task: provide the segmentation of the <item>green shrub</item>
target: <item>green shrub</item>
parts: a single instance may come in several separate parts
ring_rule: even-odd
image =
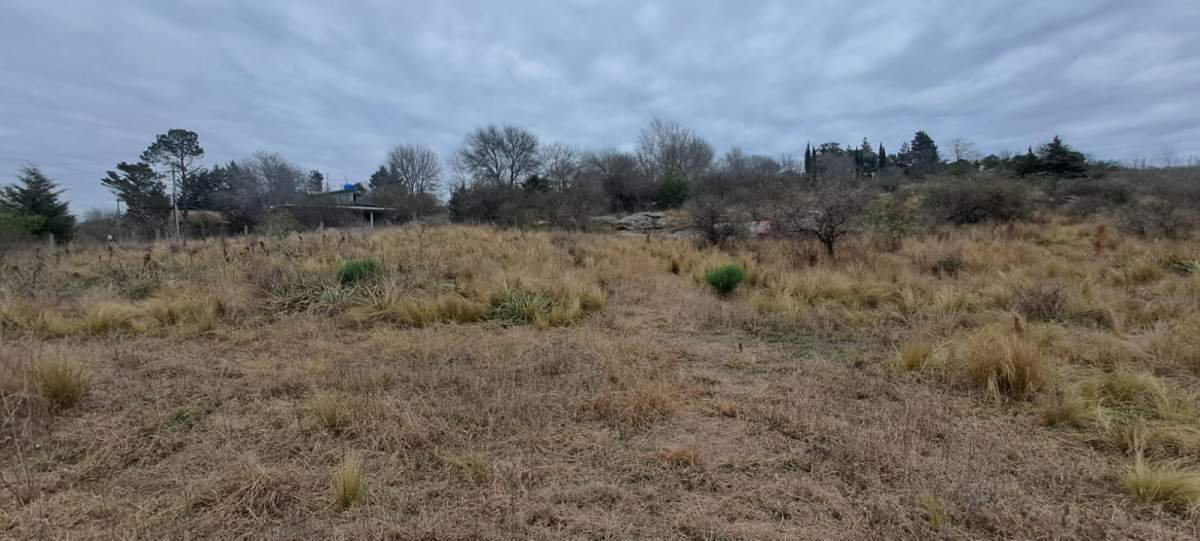
[[[550,315],[554,305],[553,299],[544,295],[518,290],[512,290],[502,293],[493,300],[493,317],[501,322],[513,325],[544,323]]]
[[[740,284],[745,279],[746,274],[743,268],[736,264],[728,264],[709,270],[705,275],[705,281],[719,294],[723,296],[731,294]]]
[[[337,279],[342,284],[352,284],[375,276],[379,270],[379,263],[372,259],[362,259],[360,260],[352,260],[345,263],[337,273]]]

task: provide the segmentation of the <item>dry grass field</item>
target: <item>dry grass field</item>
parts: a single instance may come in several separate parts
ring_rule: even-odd
[[[75,247],[4,254],[0,293],[0,538],[550,539],[1195,538],[1200,532],[1200,250],[1195,242],[1138,240],[1098,226],[1052,223],[966,228],[910,240],[893,252],[864,237],[850,241],[833,262],[811,247],[783,241],[747,241],[724,251],[680,240],[446,226],[149,245]],[[744,266],[747,280],[730,296],[716,296],[702,278],[707,270],[730,262]],[[378,263],[365,278],[338,280],[344,262],[367,259]]]

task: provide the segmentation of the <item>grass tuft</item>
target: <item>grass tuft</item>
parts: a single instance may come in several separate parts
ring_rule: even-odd
[[[335,505],[338,510],[345,510],[361,499],[364,492],[363,464],[361,458],[356,454],[351,453],[346,455],[341,463],[333,473],[332,478]]]
[[[66,409],[77,405],[88,392],[90,385],[82,367],[78,364],[59,356],[44,358],[33,366],[32,373],[33,379],[42,396],[56,409]]]
[[[1050,363],[1027,337],[998,327],[993,327],[978,332],[967,338],[963,346],[968,379],[975,385],[995,395],[1018,399],[1027,399],[1048,386],[1055,377]]]
[[[344,398],[330,392],[322,391],[313,396],[309,402],[309,408],[319,424],[323,429],[336,434],[341,432],[348,426],[350,419],[349,408]]]
[[[1125,474],[1122,480],[1125,487],[1136,500],[1145,503],[1160,503],[1173,510],[1179,511],[1194,512],[1200,507],[1200,472],[1171,463],[1152,465],[1139,453],[1136,457],[1133,468]]]

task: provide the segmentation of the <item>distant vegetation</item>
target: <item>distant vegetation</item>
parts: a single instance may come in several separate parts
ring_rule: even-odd
[[[655,120],[639,133],[636,151],[588,151],[562,144],[543,144],[534,133],[512,125],[482,127],[468,134],[457,151],[445,157],[420,144],[401,144],[392,149],[368,180],[333,182],[319,171],[302,168],[276,153],[258,152],[245,159],[207,166],[198,134],[181,128],[158,135],[136,161],[118,163],[99,179],[121,201],[121,213],[91,213],[78,228],[85,238],[154,238],[179,233],[189,236],[256,231],[280,235],[310,227],[365,224],[365,216],[333,210],[316,193],[347,188],[355,201],[382,209],[375,218],[382,223],[398,223],[421,217],[525,227],[590,228],[592,215],[686,208],[701,236],[716,244],[744,232],[744,222],[768,220],[775,224],[775,233],[817,239],[831,257],[842,238],[883,224],[896,235],[939,225],[1031,220],[1052,212],[1081,220],[1097,218],[1137,235],[1176,238],[1188,236],[1200,221],[1200,167],[1167,159],[1159,169],[1092,160],[1057,137],[1023,152],[980,155],[973,142],[959,137],[941,146],[923,130],[892,153],[866,139],[852,146],[833,142],[805,146],[802,157],[750,154],[737,147],[719,155],[705,138],[674,122]],[[19,172],[16,183],[0,193],[0,243],[52,236],[59,241],[71,240],[77,229],[54,181],[32,166]],[[890,200],[891,216],[880,216],[878,198]]]

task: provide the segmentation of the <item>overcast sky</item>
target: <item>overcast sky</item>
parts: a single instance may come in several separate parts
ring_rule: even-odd
[[[536,132],[544,142],[563,142],[590,149],[631,148],[640,128],[656,116],[678,121],[712,140],[720,152],[734,145],[759,154],[802,153],[805,143],[879,141],[893,151],[917,129],[927,130],[942,146],[953,137],[969,137],[985,152],[1025,149],[1060,133],[1067,142],[1096,157],[1125,160],[1137,154],[1155,160],[1168,148],[1181,158],[1200,153],[1200,0],[818,2],[569,0],[314,2],[291,0],[216,1],[4,0],[0,13],[0,179],[7,183],[22,165],[35,164],[63,184],[76,210],[115,205],[97,180],[119,161],[134,161],[157,133],[182,127],[198,132],[209,164],[247,156],[257,150],[276,151],[305,168],[318,168],[333,180],[364,181],[396,142],[424,143],[446,154],[475,126],[511,122]]]

